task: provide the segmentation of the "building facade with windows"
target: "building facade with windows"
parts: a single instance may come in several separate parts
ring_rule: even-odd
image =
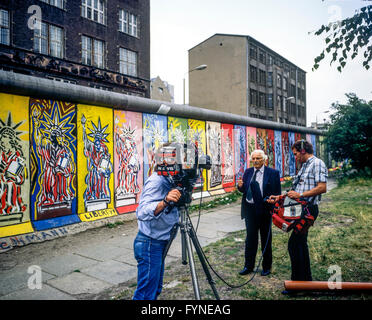
[[[0,69],[48,78],[54,80],[150,98],[150,0],[1,0],[0,5]]]
[[[208,68],[200,72],[193,72],[189,74],[189,99],[190,105],[267,120],[295,125],[306,126],[306,72],[271,49],[249,36],[241,35],[216,34],[189,50],[189,70],[201,64],[206,64]]]

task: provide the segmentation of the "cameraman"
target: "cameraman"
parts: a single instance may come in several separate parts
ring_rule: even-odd
[[[177,189],[172,189],[172,185],[167,177],[159,175],[155,171],[146,181],[141,195],[139,205],[136,211],[136,215],[138,220],[138,233],[134,241],[134,254],[138,263],[137,268],[137,287],[134,293],[133,300],[156,300],[162,289],[164,270],[164,263],[163,256],[164,250],[170,238],[170,234],[172,229],[179,219],[179,215],[177,207],[170,207],[168,203],[172,202],[177,203],[182,195]]]

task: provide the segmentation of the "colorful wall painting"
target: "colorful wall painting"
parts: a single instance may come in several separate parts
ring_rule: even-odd
[[[76,131],[76,105],[62,101],[30,99],[29,104],[30,123],[31,125],[30,142],[31,148],[30,152],[31,180],[31,219],[36,230],[42,230],[67,224],[78,222],[79,220],[76,214],[77,199],[76,198],[76,152],[77,148]]]
[[[0,237],[2,237],[31,232],[33,229],[30,220],[30,207],[29,202],[30,188],[29,165],[29,143],[28,98],[24,97],[0,93],[0,98],[0,196]]]
[[[188,120],[184,118],[172,117],[168,117],[168,141],[171,142],[175,142],[179,143],[184,144],[187,142],[188,130]]]
[[[144,163],[144,183],[150,175],[154,172],[156,163],[155,162],[155,155],[156,151],[160,146],[168,141],[168,134],[167,130],[168,126],[168,121],[166,116],[146,113],[143,113],[143,131]]]
[[[246,168],[247,168],[247,141],[246,126],[236,125],[234,127],[234,134],[235,156],[235,181],[242,179]]]
[[[79,198],[84,200],[79,202],[78,210],[79,214],[92,211],[98,211],[113,208],[114,204],[114,194],[113,145],[114,141],[113,132],[113,110],[103,107],[84,105],[78,105],[77,127],[78,133],[78,190]],[[80,215],[81,219],[85,216]]]
[[[198,153],[199,157],[205,155],[206,155],[206,135],[205,133],[206,125],[205,121],[198,120],[192,119],[188,119],[188,126],[189,127],[188,134],[188,141],[193,143],[197,143],[198,147]],[[204,170],[200,170],[200,173],[194,189],[196,191],[207,191],[207,170],[203,169]],[[203,192],[203,196],[207,195]],[[197,195],[194,196],[197,197]]]
[[[282,143],[282,175],[285,177],[290,176],[290,154],[291,152],[289,144],[289,133],[286,131],[282,131],[281,137]]]
[[[267,165],[271,168],[275,168],[275,149],[274,134],[274,130],[268,129],[266,131],[267,136],[266,141],[266,150],[265,150],[268,157],[268,161]]]
[[[312,144],[314,152],[314,155],[317,156],[317,149],[316,136],[312,134],[310,136],[311,140],[310,143]]]
[[[282,131],[276,130],[274,130],[274,140],[275,160],[275,169],[279,171],[280,173],[280,177],[282,177],[284,176],[283,172],[282,145]]]
[[[288,132],[289,151],[289,174],[290,176],[294,176],[296,173],[296,161],[292,151],[292,147],[296,140],[295,139],[295,133],[293,132]]]
[[[257,136],[256,128],[252,127],[246,127],[247,137],[247,168],[251,166],[250,163],[250,156],[253,151],[256,150],[256,134]]]
[[[234,189],[235,185],[235,174],[234,161],[235,163],[234,157],[235,153],[234,149],[233,132],[234,125],[230,124],[226,124],[222,123],[221,125],[222,133],[222,181],[223,187],[227,193]]]
[[[266,138],[267,132],[266,134],[266,129],[258,128],[256,130],[256,145],[257,149],[263,150],[266,154]]]
[[[213,195],[225,192],[222,188],[222,158],[221,135],[221,124],[217,122],[211,122],[207,121],[206,124],[207,153],[211,158],[212,167],[207,173],[208,181],[208,191]],[[221,190],[218,192],[213,190]]]
[[[115,197],[115,206],[119,214],[135,211],[138,205],[140,195],[143,185],[143,155],[142,132],[142,113],[118,110],[114,110],[114,175]]]

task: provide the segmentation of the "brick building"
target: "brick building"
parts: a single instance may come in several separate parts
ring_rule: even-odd
[[[0,0],[0,69],[27,74],[80,85],[150,98],[150,0]]]

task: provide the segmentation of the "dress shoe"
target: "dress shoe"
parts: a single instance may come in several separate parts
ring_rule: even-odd
[[[272,272],[269,270],[262,270],[261,272],[261,276],[267,276]]]
[[[252,269],[245,267],[238,273],[241,275],[246,275],[254,271],[252,270],[254,269]]]

